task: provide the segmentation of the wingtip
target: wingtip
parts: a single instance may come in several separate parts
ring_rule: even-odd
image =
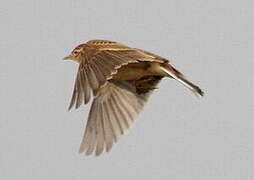
[[[68,109],[68,111],[71,111],[73,106],[69,106]]]
[[[84,150],[80,148],[78,151],[79,154],[81,154],[85,151]]]

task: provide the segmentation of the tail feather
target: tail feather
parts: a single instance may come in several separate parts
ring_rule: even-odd
[[[197,86],[191,82],[186,79],[183,74],[182,74],[178,71],[172,66],[168,64],[163,64],[165,65],[161,66],[161,70],[163,71],[171,77],[183,84],[183,85],[189,89],[197,96],[203,96],[204,94],[204,92]]]

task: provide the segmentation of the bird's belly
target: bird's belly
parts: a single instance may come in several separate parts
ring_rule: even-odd
[[[116,73],[113,77],[114,80],[136,80],[146,76],[153,76],[155,75],[160,76],[164,76],[161,71],[159,67],[160,65],[157,63],[149,63],[145,62],[147,63],[135,63],[124,66],[118,70],[117,75]]]

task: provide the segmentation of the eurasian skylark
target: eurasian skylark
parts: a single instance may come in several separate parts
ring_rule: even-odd
[[[203,91],[197,86],[187,80],[185,76],[171,65],[167,59],[146,51],[129,47],[119,43],[105,40],[91,40],[74,48],[70,55],[64,58],[73,60],[78,62],[79,66],[74,89],[69,108],[70,110],[74,105],[77,109],[84,103],[86,105],[93,96],[93,100],[87,122],[85,131],[79,152],[86,152],[87,156],[95,151],[95,155],[100,155],[105,148],[108,153],[111,149],[113,144],[117,142],[120,136],[127,132],[129,128],[135,120],[150,95],[162,78],[167,77],[175,79],[192,91],[195,95],[203,96]]]

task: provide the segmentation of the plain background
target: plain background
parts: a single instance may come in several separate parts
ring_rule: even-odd
[[[195,0],[172,0],[166,1],[130,0],[126,1],[112,0],[103,1],[73,0],[51,1],[14,0],[1,2],[0,13],[0,108],[0,180],[7,180],[71,180],[127,180],[132,179],[212,180],[254,180],[254,121],[253,117],[254,105],[253,61],[254,57],[254,20],[253,1],[215,0],[211,1]],[[106,39],[118,41],[128,45],[150,51],[167,58],[191,80],[201,86],[207,94],[204,98],[198,99],[178,83],[172,80],[166,79],[159,85],[160,89],[153,94],[139,118],[128,134],[120,139],[119,143],[114,146],[111,152],[98,157],[79,155],[78,150],[83,133],[89,106],[83,106],[79,109],[68,112],[67,109],[71,95],[78,65],[74,62],[61,60],[77,45],[91,39]]]

